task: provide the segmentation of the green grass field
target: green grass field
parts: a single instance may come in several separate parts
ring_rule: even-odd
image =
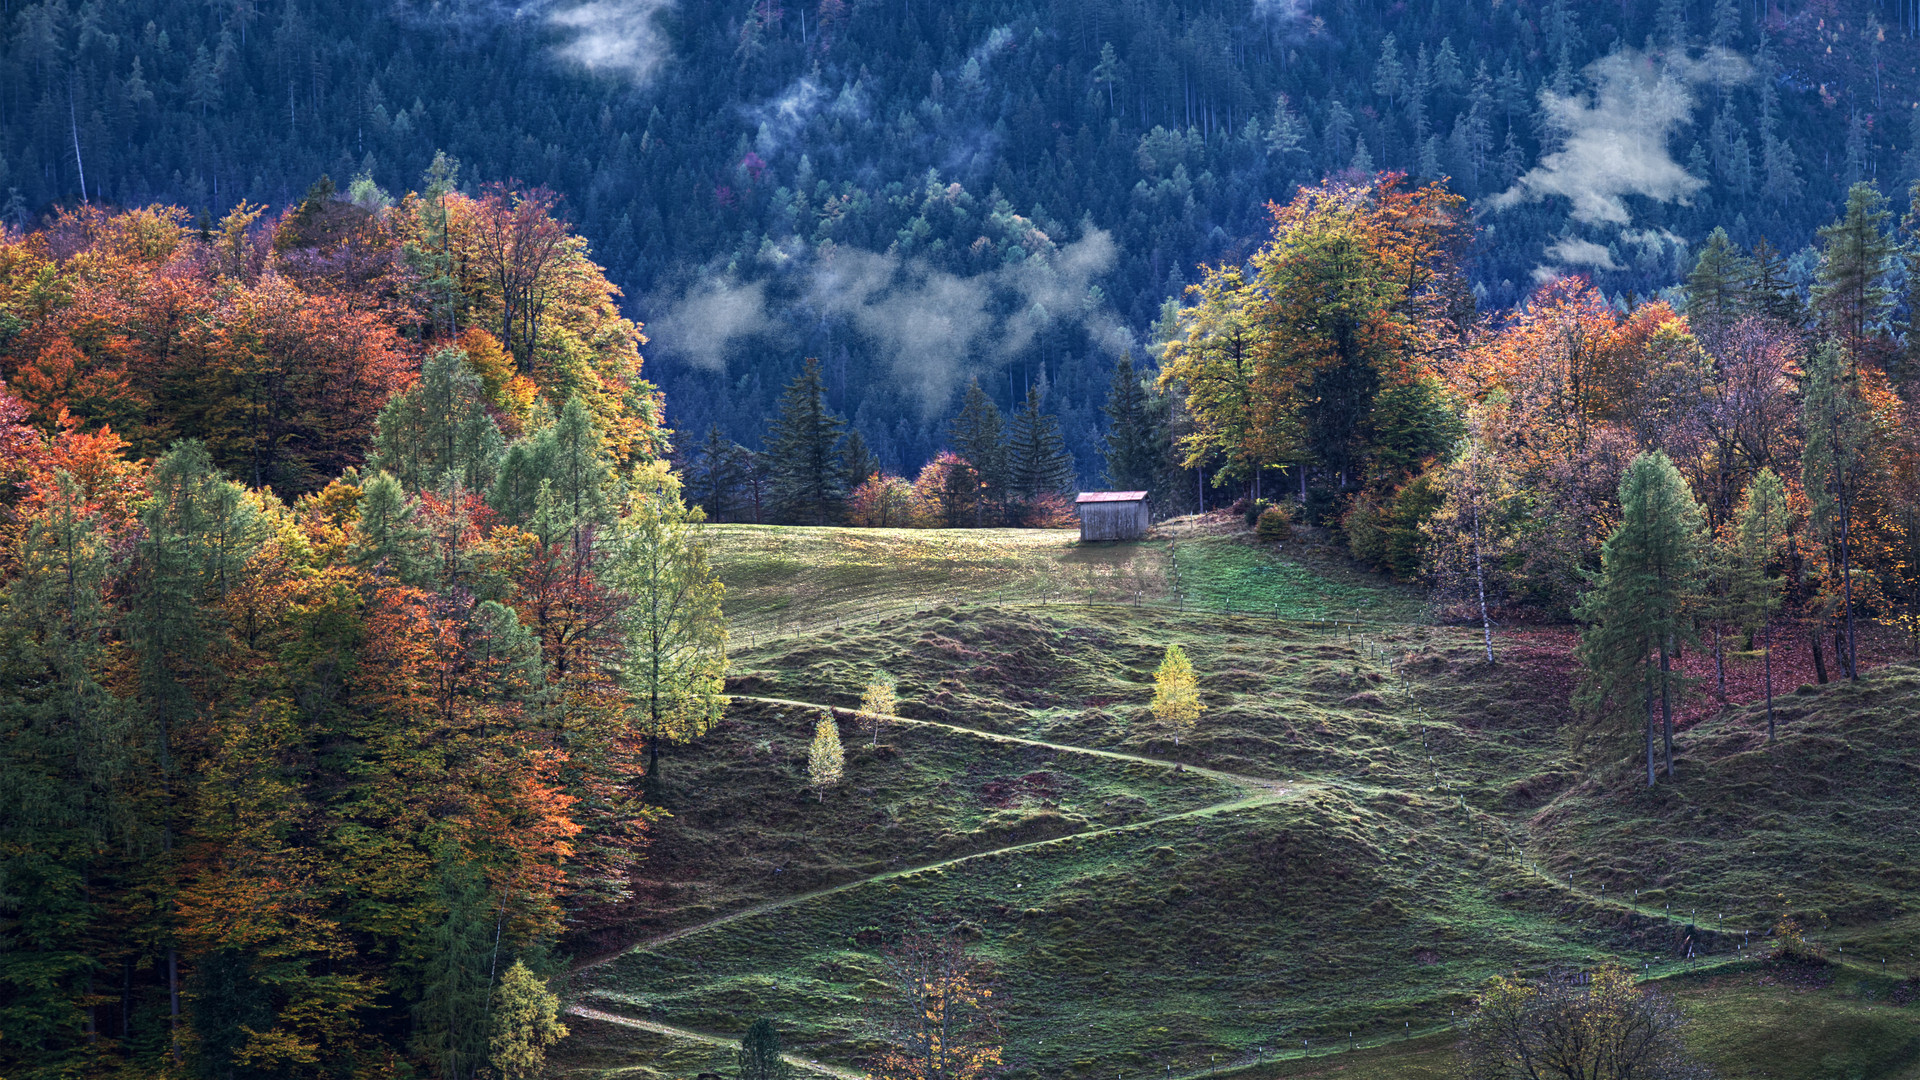
[[[1560,729],[1570,684],[1564,650],[1513,639],[1490,670],[1473,635],[1421,624],[1418,594],[1355,572],[1306,544],[1276,552],[1227,534],[1080,549],[1063,533],[882,533],[725,527],[718,552],[736,619],[807,607],[815,629],[775,634],[736,650],[728,720],[712,735],[667,757],[661,794],[671,814],[657,829],[629,941],[577,974],[577,1029],[554,1064],[558,1074],[678,1077],[731,1071],[728,1040],[759,1014],[777,1019],[795,1052],[828,1068],[857,1069],[876,1047],[861,1019],[881,973],[878,949],[913,922],[964,926],[999,968],[1010,1077],[1290,1076],[1429,1077],[1453,1068],[1449,1023],[1490,975],[1615,959],[1660,978],[1695,1017],[1689,1039],[1728,1076],[1905,1077],[1920,1051],[1920,1008],[1900,1008],[1912,948],[1907,816],[1920,672],[1896,666],[1862,683],[1784,698],[1781,742],[1755,747],[1752,709],[1733,710],[1685,735],[1680,784],[1646,793],[1622,744],[1576,758]],[[805,746],[821,706],[854,707],[864,682],[881,670],[898,679],[901,716],[875,747],[843,717],[847,778],[820,802],[805,789]],[[1170,641],[1193,656],[1208,711],[1178,744],[1147,710],[1153,668]],[[1777,885],[1837,966],[1776,972],[1738,946],[1778,915]],[[1260,615],[1180,609],[1178,595],[1206,589]],[[1096,604],[1061,587],[1091,574]],[[1125,603],[1154,581],[1160,602]],[[1700,972],[1681,958],[1689,945],[1707,956]]]

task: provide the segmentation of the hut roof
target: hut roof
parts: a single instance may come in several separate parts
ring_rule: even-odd
[[[1136,502],[1146,500],[1149,493],[1145,491],[1107,491],[1105,492],[1081,492],[1076,499],[1076,504],[1128,502]]]

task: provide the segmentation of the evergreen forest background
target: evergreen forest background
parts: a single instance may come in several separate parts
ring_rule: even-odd
[[[1102,483],[1102,409],[1115,359],[1154,341],[1166,304],[1199,279],[1198,264],[1245,259],[1264,232],[1265,204],[1331,171],[1360,166],[1447,177],[1479,214],[1469,273],[1482,308],[1518,304],[1543,274],[1578,270],[1620,305],[1675,286],[1716,224],[1744,247],[1767,238],[1803,290],[1817,266],[1810,240],[1860,178],[1897,193],[1920,171],[1912,6],[1865,0],[1637,0],[1600,6],[1560,0],[1020,0],[960,5],[871,0],[499,4],[483,0],[52,1],[8,6],[0,77],[0,206],[11,225],[28,226],[58,205],[177,203],[212,223],[242,201],[288,207],[323,173],[364,200],[420,188],[437,151],[458,159],[463,189],[494,181],[548,187],[649,335],[648,362],[684,451],[717,424],[727,438],[759,448],[782,388],[817,355],[828,400],[887,470],[909,474],[936,455],[970,376],[1009,414],[1038,387],[1086,486]]]

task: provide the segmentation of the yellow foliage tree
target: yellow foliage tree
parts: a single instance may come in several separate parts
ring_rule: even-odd
[[[836,723],[830,714],[823,715],[816,726],[816,731],[808,754],[809,780],[819,801],[824,801],[824,793],[826,789],[839,783],[844,773],[844,753]]]
[[[877,747],[878,737],[882,729],[897,712],[897,703],[894,680],[883,674],[878,674],[866,684],[858,717],[861,723],[867,727],[873,737],[870,745]]]
[[[895,991],[892,1008],[883,1014],[882,1023],[889,1048],[873,1065],[869,1080],[977,1080],[1001,1066],[1002,1052],[994,1009],[991,967],[972,953],[958,933],[935,934],[915,931],[906,935],[899,946],[886,954],[886,963]]]
[[[1156,673],[1152,712],[1157,721],[1172,728],[1177,746],[1182,734],[1191,732],[1205,707],[1200,698],[1192,664],[1178,644],[1170,644]]]
[[[491,1061],[497,1074],[505,1080],[527,1080],[540,1074],[544,1065],[546,1050],[568,1034],[568,1028],[558,1020],[560,999],[522,961],[516,960],[504,975],[496,992],[492,1034],[489,1043]]]

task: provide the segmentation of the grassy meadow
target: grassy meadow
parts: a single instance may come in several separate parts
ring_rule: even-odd
[[[774,1017],[798,1058],[824,1069],[859,1069],[877,1047],[863,1019],[883,971],[878,951],[908,924],[961,925],[998,968],[1009,1077],[1440,1077],[1453,1067],[1451,1023],[1491,975],[1617,960],[1644,972],[1688,1007],[1694,1046],[1728,1076],[1902,1077],[1920,1060],[1909,836],[1920,669],[1896,664],[1861,682],[1783,695],[1780,741],[1768,747],[1752,706],[1729,709],[1682,734],[1678,783],[1647,791],[1622,738],[1573,751],[1562,727],[1573,672],[1563,647],[1521,634],[1500,641],[1501,663],[1489,669],[1474,633],[1426,624],[1418,592],[1358,572],[1310,542],[1265,547],[1229,530],[1173,529],[1140,544],[1081,548],[1070,533],[724,528],[714,530],[736,634],[729,715],[715,733],[666,757],[660,795],[670,814],[657,826],[635,920],[575,977],[575,1031],[554,1066],[564,1076],[731,1074],[731,1039],[756,1016]],[[840,713],[847,777],[818,801],[805,783],[806,743],[822,708],[851,709],[875,672],[897,679],[902,720],[873,736]],[[1150,717],[1151,672],[1174,641],[1192,656],[1207,708],[1196,730],[1179,740]],[[1832,963],[1779,966],[1756,943],[1785,910]]]

